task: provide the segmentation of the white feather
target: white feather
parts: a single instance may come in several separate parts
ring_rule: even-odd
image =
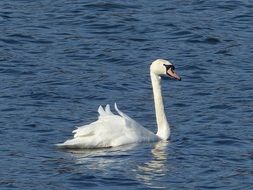
[[[105,109],[101,106],[99,106],[98,111],[99,115],[98,120],[94,122],[87,125],[82,126],[78,128],[73,131],[74,135],[73,139],[68,140],[63,143],[57,145],[60,147],[67,148],[96,148],[113,147],[122,145],[126,144],[142,142],[149,142],[161,140],[167,140],[170,135],[170,128],[165,115],[163,102],[160,83],[161,79],[160,75],[164,75],[167,73],[165,65],[170,65],[171,63],[165,60],[159,59],[151,63],[150,69],[150,73],[152,84],[154,97],[156,116],[158,131],[156,135],[142,126],[137,122],[127,115],[118,109],[116,102],[115,105],[115,109],[118,114],[113,114],[110,109],[109,105],[105,105]],[[177,79],[181,78],[173,72]]]
[[[85,126],[80,127],[73,131],[74,135],[74,139],[68,140],[61,144],[57,145],[64,148],[93,148],[112,147],[138,142],[142,142],[155,141],[159,138],[153,133],[149,131],[128,116],[122,112],[115,106],[116,110],[120,115],[116,115],[111,112],[108,105],[105,112],[101,105],[98,110],[99,114],[98,120],[88,125],[83,125]]]

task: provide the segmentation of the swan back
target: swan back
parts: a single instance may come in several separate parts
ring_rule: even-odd
[[[58,144],[59,147],[64,148],[98,148],[113,147],[131,143],[156,141],[159,139],[156,135],[140,125],[140,124],[124,113],[118,109],[117,105],[115,103],[115,109],[118,114],[113,114],[108,104],[105,109],[101,106],[99,106],[98,111],[99,115],[98,120],[94,122],[87,125],[82,126],[73,131],[74,135],[73,139],[68,140],[61,144]]]

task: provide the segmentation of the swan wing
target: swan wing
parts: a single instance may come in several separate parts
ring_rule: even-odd
[[[119,110],[115,103],[115,108],[118,114],[118,115],[112,113],[109,105],[106,105],[105,109],[101,106],[99,106],[98,111],[99,115],[98,120],[90,124],[79,127],[73,131],[74,135],[73,139],[68,140],[61,144],[58,144],[59,147],[66,148],[98,148],[119,146],[121,145],[139,142],[148,141],[154,141],[158,139],[156,135],[140,125],[140,124]]]
[[[119,110],[116,103],[115,104],[115,109],[122,118],[124,118],[125,124],[126,129],[127,127],[126,133],[127,131],[126,135],[132,138],[134,142],[135,141],[138,142],[142,142],[153,141],[158,140],[157,136],[155,134],[144,127],[136,121],[130,117],[126,114],[125,114]]]

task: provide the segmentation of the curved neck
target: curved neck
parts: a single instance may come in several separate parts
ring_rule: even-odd
[[[166,140],[169,138],[170,134],[170,128],[166,118],[163,101],[161,89],[161,78],[152,72],[150,73],[153,90],[154,99],[156,118],[158,130],[157,132],[157,136],[164,140]]]

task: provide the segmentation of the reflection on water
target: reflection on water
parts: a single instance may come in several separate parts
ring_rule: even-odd
[[[252,159],[253,109],[253,45],[252,41],[253,23],[253,0],[214,1],[198,0],[148,1],[119,1],[66,0],[48,1],[21,1],[0,0],[0,70],[1,92],[0,98],[1,128],[0,157],[1,161],[0,176],[0,189],[34,189],[38,190],[51,189],[118,189],[122,190],[137,189],[153,189],[152,187],[163,187],[177,189],[253,189]],[[163,84],[165,105],[168,117],[177,126],[172,129],[171,145],[142,144],[129,148],[129,146],[103,150],[67,152],[55,151],[53,144],[60,142],[68,137],[74,126],[92,122],[98,116],[94,112],[99,105],[119,103],[121,108],[151,130],[155,130],[155,119],[149,75],[149,63],[156,58],[166,58],[171,60],[177,67],[184,80],[180,82],[167,82]]]
[[[168,172],[167,159],[167,150],[169,143],[167,142],[161,141],[154,144],[134,144],[117,147],[113,148],[103,149],[77,150],[69,150],[69,152],[74,161],[78,166],[81,171],[89,171],[92,173],[106,173],[110,175],[112,174],[111,171],[114,171],[114,177],[119,177],[116,172],[123,173],[127,173],[130,179],[120,179],[125,181],[130,180],[137,181],[140,183],[153,188],[166,188],[166,183],[161,183],[161,178],[165,177],[166,173]]]
[[[151,151],[152,155],[151,160],[142,164],[138,166],[137,171],[137,179],[141,181],[145,184],[150,187],[157,188],[165,188],[165,186],[160,185],[162,184],[157,184],[157,180],[153,180],[158,177],[160,177],[158,178],[165,176],[168,171],[168,167],[166,167],[167,157],[168,156],[166,151],[168,146],[168,142],[160,141],[161,142],[157,142]]]
[[[81,150],[83,149],[72,150],[68,150],[69,153],[74,157],[76,164],[81,164],[79,165],[85,164],[85,166],[92,170],[94,169],[102,171],[104,171],[111,168],[114,168],[121,163],[123,163],[124,158],[130,155],[129,151],[136,147],[136,144],[130,144],[132,145],[128,145],[117,147],[111,148],[91,149],[87,149]]]

